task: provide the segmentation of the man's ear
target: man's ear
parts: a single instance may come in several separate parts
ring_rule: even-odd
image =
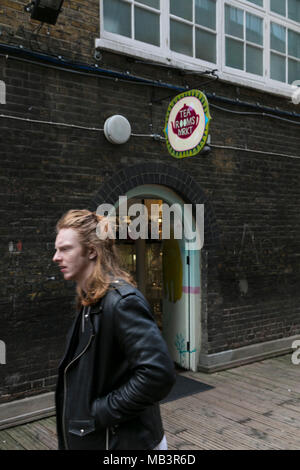
[[[92,260],[97,258],[97,253],[95,249],[94,248],[90,248],[89,251],[89,259]]]

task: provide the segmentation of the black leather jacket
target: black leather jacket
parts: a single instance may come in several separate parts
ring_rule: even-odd
[[[176,379],[173,361],[170,357],[165,343],[151,313],[148,303],[139,291],[123,281],[116,281],[101,301],[92,307],[80,312],[70,331],[65,354],[60,364],[56,394],[57,428],[59,449],[94,450],[108,449],[113,450],[152,450],[163,438],[163,430],[158,402],[168,394]]]

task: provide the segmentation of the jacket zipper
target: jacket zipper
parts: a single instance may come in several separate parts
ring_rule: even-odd
[[[77,360],[83,355],[88,348],[92,340],[95,335],[91,335],[87,344],[83,351],[68,364],[64,371],[64,393],[63,410],[63,414],[62,419],[63,423],[63,432],[65,447],[68,451],[67,439],[66,438],[65,419],[65,408],[67,392],[67,388],[66,373],[69,367]]]

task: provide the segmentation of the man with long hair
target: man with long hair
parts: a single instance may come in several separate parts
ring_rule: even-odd
[[[148,303],[136,286],[130,275],[120,268],[114,239],[109,236],[99,237],[99,223],[106,232],[109,226],[105,218],[87,210],[69,210],[57,223],[54,261],[58,264],[65,280],[71,280],[76,282],[78,314],[68,335],[66,351],[59,366],[56,396],[57,428],[59,449],[94,450],[146,450],[167,448],[160,414],[159,403],[170,391],[175,381],[175,370],[166,345],[154,320]]]

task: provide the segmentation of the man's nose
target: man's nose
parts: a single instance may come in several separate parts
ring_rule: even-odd
[[[55,252],[54,256],[53,257],[53,262],[58,262],[60,258],[60,256],[58,252]]]

